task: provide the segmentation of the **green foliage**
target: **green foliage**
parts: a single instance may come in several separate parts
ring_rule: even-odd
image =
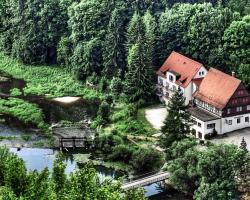
[[[194,194],[195,199],[233,199],[237,193],[237,188],[236,188],[238,180],[244,180],[239,175],[242,170],[244,175],[246,171],[244,166],[246,166],[250,163],[244,159],[245,155],[243,151],[232,145],[212,145],[207,148],[200,148],[190,141],[184,140],[180,142],[173,144],[171,148],[172,152],[177,152],[178,157],[172,159],[168,165],[168,170],[171,174],[170,181],[175,187],[187,192],[195,193]]]
[[[243,78],[242,79],[249,87],[249,74],[250,50],[249,51],[250,38],[249,30],[250,24],[250,15],[248,15],[239,20],[235,21],[231,23],[231,25],[225,30],[223,38],[224,42],[224,46],[223,47],[225,54],[226,59],[226,63],[229,67],[230,65],[230,70],[234,70],[234,71],[238,72],[239,78]]]
[[[99,117],[103,120],[104,124],[108,122],[109,120],[110,109],[110,105],[105,101],[103,101],[99,107],[98,114],[97,112],[98,116]]]
[[[142,45],[142,43],[139,43],[134,45],[129,49],[128,62],[128,71],[126,75],[126,80],[125,85],[124,92],[127,96],[128,101],[130,102],[134,102],[139,100],[148,98],[152,95],[153,91],[153,86],[151,81],[153,76],[153,71],[152,69],[149,61],[147,55],[148,50],[145,50],[145,46]]]
[[[185,98],[182,94],[182,91],[179,87],[178,89],[171,98],[167,106],[167,110],[168,114],[161,129],[162,135],[161,139],[161,143],[163,147],[167,148],[171,146],[173,142],[178,141],[179,141],[185,137],[185,135],[190,133],[191,117],[189,110],[188,111],[189,106],[185,105]]]
[[[86,164],[83,168],[76,171],[68,176],[64,173],[65,165],[61,154],[58,155],[54,163],[52,177],[47,167],[41,172],[33,171],[27,172],[25,165],[23,160],[17,157],[17,155],[10,153],[6,149],[0,148],[0,156],[1,160],[0,165],[0,180],[1,184],[0,191],[0,200],[32,200],[36,199],[43,200],[69,200],[67,199],[76,200],[82,199],[89,200],[95,199],[110,200],[127,200],[131,199],[136,200],[140,200],[145,199],[144,194],[142,190],[134,190],[122,196],[121,181],[113,182],[109,179],[101,184],[96,172],[96,171],[91,164]]]
[[[110,85],[110,89],[112,93],[115,97],[116,98],[118,99],[123,90],[123,84],[121,78],[117,77],[113,77],[113,79],[111,81]]]
[[[113,147],[112,152],[108,157],[109,160],[116,161],[121,161],[127,163],[129,163],[130,160],[134,151],[134,148],[127,145],[121,144],[120,145]]]
[[[150,149],[139,148],[138,150],[134,152],[132,158],[131,163],[134,169],[138,172],[153,172],[158,170],[163,166],[164,162],[163,154],[157,150],[152,149],[148,148]]]
[[[37,128],[42,129],[42,130],[47,132],[48,131],[48,127],[44,121],[44,116],[40,108],[37,107],[37,105],[30,103],[27,102],[23,100],[14,98],[10,98],[8,99],[0,99],[0,112],[1,114],[10,115],[14,117],[28,125],[35,125]]]
[[[127,17],[126,16],[125,9],[124,5],[122,5],[112,11],[111,17],[109,23],[107,32],[105,37],[103,54],[104,62],[104,76],[109,77],[109,78],[117,74],[120,69],[122,71],[121,72],[124,76],[126,66],[126,62],[125,37],[125,22]]]
[[[21,93],[20,89],[16,88],[12,88],[14,89],[11,89],[11,95],[14,96],[21,96],[22,95],[22,91]]]
[[[45,95],[49,97],[68,96],[82,96],[86,99],[91,99],[102,98],[103,95],[99,92],[93,89],[89,89],[73,78],[72,75],[65,70],[61,68],[57,67],[42,66],[36,67],[23,65],[12,59],[0,53],[0,70],[1,70],[11,75],[16,78],[20,79],[24,79],[27,83],[27,85],[24,89],[24,93],[27,95]]]

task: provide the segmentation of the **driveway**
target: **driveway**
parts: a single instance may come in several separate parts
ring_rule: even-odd
[[[242,141],[243,136],[245,140],[246,141],[248,150],[250,151],[250,128],[245,128],[245,129],[234,131],[230,133],[228,133],[226,137],[222,138],[217,138],[212,140],[212,142],[219,144],[221,143],[232,144],[239,146],[240,146],[241,141]]]
[[[160,130],[163,125],[163,123],[167,115],[167,111],[165,106],[161,105],[159,105],[149,108],[148,107],[145,111],[146,118],[152,125],[155,129]]]

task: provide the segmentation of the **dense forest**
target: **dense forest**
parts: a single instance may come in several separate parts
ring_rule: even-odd
[[[234,72],[250,89],[250,0],[245,0],[0,0],[0,70],[16,78],[27,82],[22,90],[13,87],[9,97],[0,98],[0,115],[5,114],[21,121],[27,126],[32,124],[52,140],[51,127],[44,120],[44,113],[38,105],[20,97],[33,95],[50,99],[55,97],[72,96],[82,97],[86,100],[98,100],[97,114],[91,123],[91,128],[96,131],[93,151],[100,154],[105,162],[117,163],[131,171],[142,173],[159,170],[167,161],[166,170],[172,174],[170,181],[173,187],[190,195],[197,200],[211,199],[232,200],[246,192],[245,199],[249,198],[250,168],[250,159],[246,141],[242,141],[241,148],[231,145],[214,145],[210,140],[202,147],[197,140],[188,138],[184,134],[189,134],[191,121],[188,106],[184,106],[185,100],[180,92],[176,92],[167,109],[169,113],[161,130],[155,130],[145,118],[145,107],[155,104],[155,73],[172,51],[177,51],[204,64],[206,68],[214,67],[228,73]],[[68,176],[64,174],[65,168],[61,154],[56,159],[52,173],[46,169],[41,172],[34,171],[28,172],[23,161],[4,149],[0,149],[0,199],[8,200],[25,199],[98,199],[144,200],[143,190],[136,190],[122,196],[121,183],[106,182],[100,183],[93,166],[89,163],[82,169]],[[152,136],[160,131],[163,137],[156,141]],[[163,147],[163,152],[156,150],[155,145]]]
[[[180,0],[176,1],[168,0],[156,0],[152,1],[138,0],[115,0],[111,1],[105,0],[96,1],[90,0],[43,0],[13,0],[9,1],[5,0],[1,3],[0,12],[1,17],[0,28],[0,40],[1,50],[26,64],[55,64],[59,65],[75,74],[78,79],[96,84],[101,82],[104,86],[109,85],[111,80],[114,84],[123,81],[124,92],[129,96],[130,102],[149,96],[152,91],[152,83],[146,80],[152,79],[153,70],[160,66],[169,54],[174,50],[182,53],[203,63],[207,67],[213,66],[227,72],[236,71],[239,78],[249,85],[249,65],[250,61],[249,42],[250,5],[248,0],[200,0]]]

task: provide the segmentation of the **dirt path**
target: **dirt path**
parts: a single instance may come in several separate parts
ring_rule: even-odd
[[[156,106],[151,108],[149,108],[145,110],[146,118],[152,125],[155,129],[160,130],[160,129],[163,125],[163,123],[166,117],[167,113],[166,107],[161,105]]]

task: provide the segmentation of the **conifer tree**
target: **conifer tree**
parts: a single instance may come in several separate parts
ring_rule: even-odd
[[[115,8],[113,12],[112,13],[111,18],[109,22],[108,28],[104,43],[104,53],[103,57],[104,61],[104,76],[111,78],[114,74],[118,73],[119,68],[121,71],[123,75],[125,71],[126,61],[125,40],[125,27],[124,25],[126,17],[125,14],[125,9],[123,6],[120,8]]]
[[[152,66],[153,62],[155,56],[155,52],[156,36],[156,29],[157,25],[155,19],[151,14],[150,11],[147,11],[143,17],[143,21],[145,29],[145,40],[144,42],[146,46],[147,55],[150,60],[149,61]]]
[[[129,23],[127,33],[127,49],[128,49],[133,46],[133,45],[137,43],[138,39],[144,37],[145,33],[145,29],[142,17],[141,17],[136,11],[132,17],[131,21]]]
[[[124,92],[127,96],[127,99],[131,102],[137,101],[141,99],[144,99],[148,97],[152,94],[153,89],[153,85],[151,80],[153,76],[153,72],[146,56],[145,46],[141,43],[138,43],[134,45],[129,49],[128,62],[128,71],[125,78],[125,87]]]
[[[190,134],[191,116],[188,109],[190,107],[187,105],[185,105],[185,97],[183,97],[182,91],[179,87],[178,90],[174,93],[169,102],[167,106],[167,110],[168,114],[161,129],[162,135],[161,141],[163,147],[170,147],[173,142],[178,141],[185,137],[185,134]]]
[[[247,148],[247,144],[243,136],[240,146],[240,147],[244,152],[248,152]]]

